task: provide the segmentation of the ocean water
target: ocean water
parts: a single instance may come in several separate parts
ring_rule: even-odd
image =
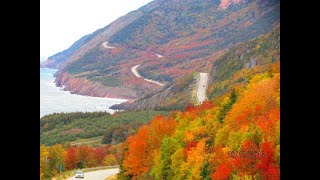
[[[92,97],[72,94],[68,91],[64,91],[59,87],[54,84],[54,79],[53,75],[58,70],[54,69],[44,68],[40,68],[40,117],[50,114],[54,113],[65,112],[84,112],[105,111],[111,113],[115,112],[108,108],[115,104],[119,104],[126,101],[128,100],[120,99],[106,98]]]

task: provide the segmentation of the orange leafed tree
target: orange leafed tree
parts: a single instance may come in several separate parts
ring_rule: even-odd
[[[127,170],[127,174],[138,175],[147,171],[149,166],[150,166],[150,162],[148,161],[147,160],[148,154],[150,153],[150,149],[148,146],[147,142],[145,141],[147,137],[147,128],[148,127],[144,126],[143,127],[139,129],[138,133],[134,136],[132,136],[128,137],[127,142],[128,146],[128,150],[125,155],[125,158],[123,162],[123,167]]]
[[[125,156],[123,163],[123,167],[127,170],[125,174],[130,175],[138,176],[148,171],[152,164],[153,160],[153,155],[156,149],[159,149],[162,142],[163,138],[173,133],[177,124],[174,119],[167,119],[163,116],[156,116],[149,124],[144,126],[140,128],[137,134],[128,138],[126,142],[128,146],[128,149],[124,156]]]

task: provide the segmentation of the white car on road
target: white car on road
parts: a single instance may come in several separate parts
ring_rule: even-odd
[[[81,171],[76,171],[75,174],[75,178],[84,178],[84,173]]]

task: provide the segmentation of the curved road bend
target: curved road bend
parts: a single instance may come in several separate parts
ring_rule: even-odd
[[[135,65],[137,66],[133,66],[131,69],[131,70],[134,74],[135,76],[140,78],[141,77],[142,77],[138,72],[137,70],[138,66],[141,66],[139,65]],[[102,43],[103,47],[107,49],[112,49],[116,47],[108,46],[108,41],[106,41]],[[147,82],[151,82],[157,84],[161,86],[163,86],[165,85],[161,83],[156,81],[144,78],[144,80],[149,81]],[[163,56],[159,54],[157,54],[155,55],[159,58],[163,58]]]
[[[102,44],[104,48],[108,49],[112,49],[116,47],[108,46],[108,41],[105,42],[102,43],[104,44]]]
[[[208,73],[200,73],[200,78],[198,83],[197,92],[197,97],[198,101],[200,104],[204,101],[206,100],[206,89],[208,85],[207,86],[208,82]]]
[[[131,70],[135,76],[139,78],[142,77],[143,78],[138,72],[137,69],[140,65],[135,65],[137,66],[133,66],[131,69]],[[155,83],[161,86],[163,86],[165,85],[159,82],[144,78],[144,81],[145,80],[149,82]]]
[[[103,180],[108,177],[115,174],[119,173],[119,168],[114,168],[116,169],[111,169],[101,170],[89,172],[84,172],[84,180]],[[79,180],[79,178],[75,178],[73,175],[73,177],[66,179],[69,180]]]

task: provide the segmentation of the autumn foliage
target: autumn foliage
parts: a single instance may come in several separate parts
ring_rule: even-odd
[[[152,164],[153,155],[158,148],[160,148],[161,143],[164,137],[172,135],[177,125],[176,121],[172,119],[163,117],[165,116],[156,116],[150,123],[150,124],[142,127],[135,136],[130,136],[127,140],[127,151],[125,154],[125,159],[123,162],[123,168],[127,169],[126,174],[131,174],[135,176],[139,176],[148,171]]]
[[[162,116],[155,117],[149,124],[140,128],[137,134],[129,137],[125,143],[126,149],[122,163],[121,178],[144,179],[212,179],[216,180],[235,179],[251,179],[276,180],[280,179],[280,84],[279,63],[274,63],[271,67],[269,72],[259,73],[253,76],[245,87],[239,87],[228,94],[212,101],[208,101],[199,106],[190,106],[186,108],[184,112],[176,112],[172,113],[166,117]]]
[[[94,167],[101,166],[105,166],[118,165],[120,161],[121,156],[118,152],[122,153],[122,144],[116,145],[107,145],[96,147],[92,147],[85,145],[77,146],[73,146],[57,144],[58,145],[50,146],[40,145],[40,179],[50,179],[59,173],[59,166],[63,167],[62,171],[72,170],[73,169]]]

